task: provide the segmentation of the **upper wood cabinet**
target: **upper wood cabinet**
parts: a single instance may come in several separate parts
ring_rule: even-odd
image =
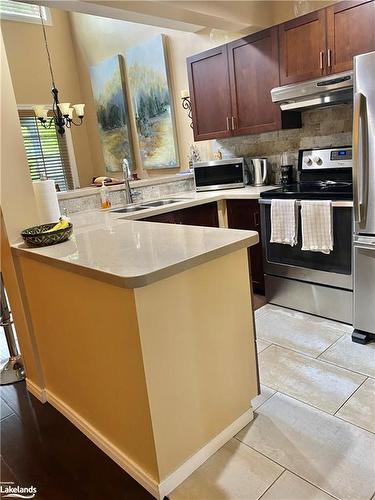
[[[189,57],[187,61],[190,95],[192,108],[194,136],[195,140],[204,140],[216,138],[224,138],[232,135],[230,127],[230,117],[232,116],[229,80],[227,50],[227,46],[225,45],[204,52],[194,56]]]
[[[326,48],[326,16],[325,9],[308,14],[284,23],[279,26],[280,60],[280,75],[281,85],[317,78],[324,74],[324,60]]]
[[[270,90],[279,85],[278,52],[278,44],[277,27],[273,27],[231,43],[188,58],[187,62],[191,102],[192,106],[194,139],[197,141],[216,138],[220,138],[301,126],[299,113],[290,113],[282,114],[279,106],[272,103]]]
[[[272,102],[270,93],[271,89],[279,85],[278,42],[277,26],[228,44],[229,77],[230,81],[232,109],[231,127],[234,135],[239,135],[264,132],[281,128],[281,118],[280,107]]]
[[[352,69],[354,56],[375,50],[375,4],[374,0],[355,1],[341,2],[328,7],[284,23],[279,26],[280,62],[280,80],[282,85],[304,81],[326,75],[333,74]]]
[[[327,15],[327,71],[332,74],[352,69],[352,61],[354,56],[375,50],[375,1],[368,0],[360,2],[356,1],[348,1],[335,4],[326,9]]]

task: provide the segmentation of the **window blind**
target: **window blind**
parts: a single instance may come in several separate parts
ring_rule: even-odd
[[[8,18],[6,17],[17,19],[15,18],[35,20],[40,20],[39,10],[39,6],[34,4],[29,4],[15,1],[11,0],[0,0],[0,9],[1,17]],[[48,13],[46,7],[41,7],[42,15],[44,21],[48,21]]]
[[[20,110],[19,114],[23,138],[31,176],[32,180],[38,180],[44,174],[49,179],[53,179],[61,191],[65,191],[74,188],[67,144],[65,135],[61,136],[57,132],[53,123],[50,129],[45,129],[37,119],[34,114],[33,110]]]

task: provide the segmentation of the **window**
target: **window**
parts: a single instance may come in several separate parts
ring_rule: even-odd
[[[32,181],[40,179],[41,175],[46,175],[48,179],[53,179],[61,191],[65,191],[74,188],[72,170],[69,159],[69,152],[66,138],[66,134],[62,135],[58,134],[53,123],[50,129],[45,129],[36,118],[33,110],[19,110],[19,114],[23,138]]]
[[[23,3],[17,1],[9,0],[0,0],[0,18],[7,20],[33,22],[37,23],[40,22],[39,7],[38,5]],[[47,24],[51,24],[51,19],[50,10],[45,7],[41,7],[43,20]]]

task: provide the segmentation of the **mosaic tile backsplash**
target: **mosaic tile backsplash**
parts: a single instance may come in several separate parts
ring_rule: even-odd
[[[193,178],[187,178],[176,181],[160,184],[136,187],[131,188],[134,202],[141,202],[183,192],[194,190],[194,182]],[[100,208],[101,203],[100,198],[100,190],[98,189],[96,193],[85,196],[67,199],[61,199],[59,202],[61,213],[69,215],[73,213],[96,209]],[[114,191],[110,191],[109,196],[112,207],[118,206],[122,206],[126,204],[125,189]]]
[[[224,157],[268,157],[270,183],[279,183],[279,168],[281,160],[281,154],[285,152],[288,154],[288,163],[294,165],[294,176],[296,177],[298,157],[298,149],[351,145],[352,141],[352,120],[353,108],[351,104],[343,104],[330,107],[302,112],[302,128],[272,132],[213,141],[212,148],[214,152],[220,149]]]

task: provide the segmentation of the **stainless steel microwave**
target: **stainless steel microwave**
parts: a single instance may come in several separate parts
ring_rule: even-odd
[[[193,165],[196,191],[205,191],[245,187],[245,175],[244,158],[232,158],[205,162],[198,162]]]

